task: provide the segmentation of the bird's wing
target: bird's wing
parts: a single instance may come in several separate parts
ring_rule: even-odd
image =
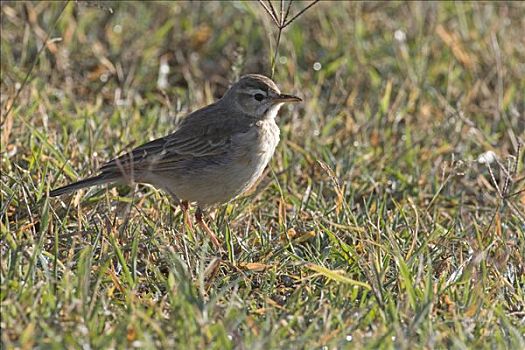
[[[236,113],[226,112],[220,104],[216,103],[196,111],[185,117],[180,126],[175,132],[167,136],[151,141],[136,148],[130,152],[118,157],[103,165],[99,170],[103,173],[121,172],[120,173],[147,171],[163,171],[175,168],[182,161],[188,159],[215,156],[228,152],[233,135],[247,131],[253,123],[248,118],[244,118]]]

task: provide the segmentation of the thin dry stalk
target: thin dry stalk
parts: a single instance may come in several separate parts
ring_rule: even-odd
[[[319,1],[320,0],[315,0],[296,14],[290,19],[288,21],[288,15],[289,17],[292,1],[293,0],[289,0],[285,11],[285,0],[280,0],[280,10],[278,15],[271,1],[267,0],[266,3],[262,0],[258,0],[260,4],[271,19],[277,28],[276,44],[274,53],[271,64],[271,77],[273,78],[275,70],[275,66],[277,59],[282,33],[284,29]]]

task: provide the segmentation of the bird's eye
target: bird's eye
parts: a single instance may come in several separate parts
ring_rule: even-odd
[[[264,95],[259,93],[258,93],[254,95],[254,98],[258,101],[262,101],[264,99]]]

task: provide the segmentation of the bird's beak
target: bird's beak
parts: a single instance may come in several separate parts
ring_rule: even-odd
[[[296,96],[284,94],[280,94],[272,98],[273,101],[277,103],[290,102],[301,102],[302,100],[302,99]]]

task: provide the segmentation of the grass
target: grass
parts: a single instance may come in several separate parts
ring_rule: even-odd
[[[96,188],[58,199],[49,199],[48,190],[93,173],[101,163],[143,142],[170,133],[182,116],[220,97],[230,82],[247,71],[270,74],[278,30],[258,3],[207,3],[71,2],[65,5],[59,2],[2,2],[1,39],[1,176],[0,291],[2,348],[208,348],[212,349],[483,348],[525,348],[525,179],[523,170],[525,149],[525,44],[523,37],[525,6],[519,3],[338,3],[319,2],[282,31],[274,76],[283,91],[299,94],[305,103],[283,111],[279,120],[282,140],[265,176],[254,192],[218,209],[210,223],[228,252],[219,257],[202,232],[184,229],[180,210],[174,209],[166,195],[147,186]],[[159,66],[171,67],[164,83],[159,83]],[[292,16],[308,4],[292,3]]]

